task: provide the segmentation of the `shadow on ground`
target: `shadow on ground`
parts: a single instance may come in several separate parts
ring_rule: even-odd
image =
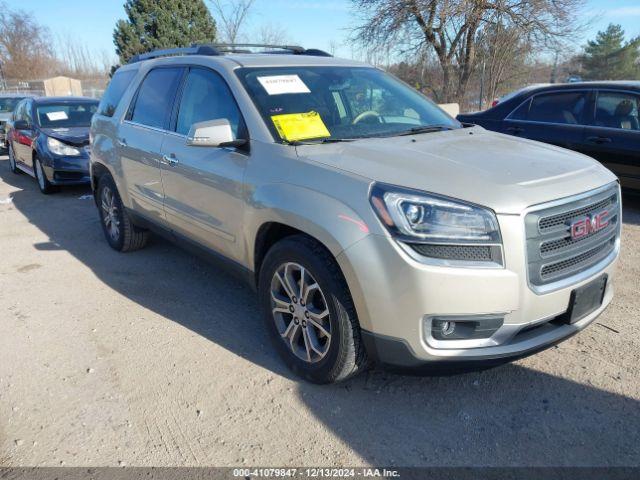
[[[449,377],[407,377],[380,371],[370,372],[340,385],[322,386],[298,383],[300,401],[330,430],[366,461],[376,464],[415,465],[640,465],[640,406],[638,401],[517,365],[508,365],[492,370]],[[12,193],[13,206],[49,237],[49,241],[33,244],[34,249],[65,249],[86,265],[110,288],[143,306],[186,327],[228,350],[280,375],[292,378],[271,347],[259,315],[253,292],[239,280],[156,237],[145,250],[129,254],[119,254],[109,248],[103,238],[93,200],[79,200],[90,191],[83,189],[66,189],[52,196],[41,196],[32,178],[10,174],[6,160],[0,164],[0,179],[20,190]],[[626,217],[638,220],[640,211],[631,209]]]

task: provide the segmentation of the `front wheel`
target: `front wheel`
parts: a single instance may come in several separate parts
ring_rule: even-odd
[[[8,152],[10,171],[15,174],[20,174],[22,170],[18,169],[13,148],[9,142],[8,147]]]
[[[366,366],[366,355],[361,341],[359,325],[352,299],[343,276],[334,258],[321,244],[302,234],[284,239],[273,246],[267,254],[260,270],[259,283],[260,303],[267,326],[277,349],[283,359],[295,373],[314,383],[329,383],[343,380],[354,375]]]
[[[35,176],[40,190],[44,194],[48,194],[52,193],[56,190],[55,186],[51,184],[47,178],[42,165],[41,161],[38,157],[34,157],[33,163]]]
[[[143,248],[147,241],[149,232],[134,225],[124,208],[113,179],[108,175],[104,175],[99,179],[97,194],[97,203],[103,231],[110,246],[114,249],[121,252],[127,252]]]

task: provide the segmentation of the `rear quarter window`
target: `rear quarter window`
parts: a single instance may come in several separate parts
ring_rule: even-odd
[[[130,84],[137,71],[135,70],[128,70],[124,71],[117,71],[114,75],[99,104],[97,114],[109,117],[113,116],[118,105],[127,88]]]

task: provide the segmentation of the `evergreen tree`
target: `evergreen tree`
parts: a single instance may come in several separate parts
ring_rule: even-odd
[[[128,18],[117,22],[113,35],[116,51],[123,65],[134,55],[151,51],[155,49],[181,47],[189,46],[193,43],[210,43],[215,41],[216,33],[216,24],[203,0],[126,0],[124,7]]]
[[[583,58],[584,78],[591,80],[632,80],[640,78],[640,37],[625,43],[625,33],[620,25],[610,24],[606,30],[598,32],[595,40],[588,41]]]

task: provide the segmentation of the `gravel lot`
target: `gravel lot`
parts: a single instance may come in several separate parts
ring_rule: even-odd
[[[104,241],[94,205],[87,189],[71,189],[45,198],[31,178],[11,174],[5,157],[0,158],[0,466],[234,465],[288,466],[329,465],[527,465],[640,466],[640,383],[638,372],[640,353],[640,202],[626,199],[623,255],[619,265],[614,304],[590,328],[555,348],[519,362],[483,372],[446,377],[408,377],[375,370],[338,386],[316,386],[299,382],[284,368],[268,343],[252,292],[235,278],[156,237],[144,251],[123,255],[112,251]]]

